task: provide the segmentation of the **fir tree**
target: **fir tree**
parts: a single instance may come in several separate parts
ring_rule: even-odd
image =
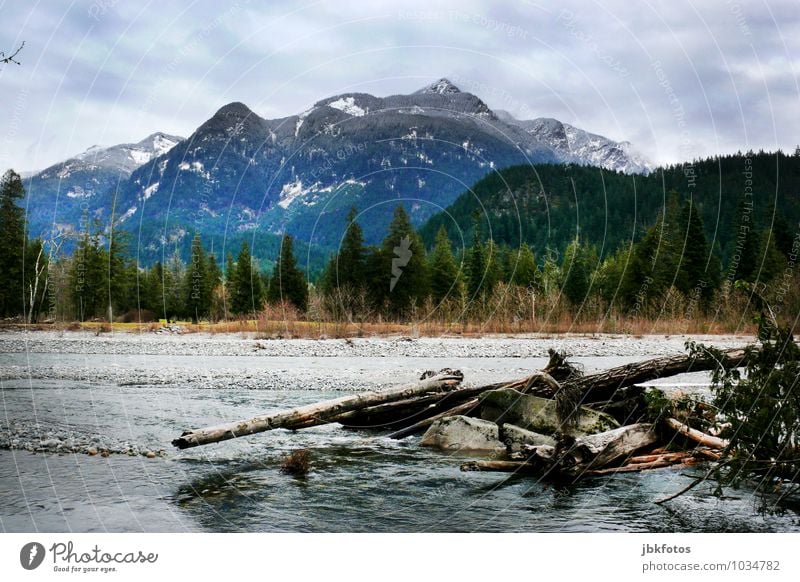
[[[237,287],[236,274],[236,269],[232,254],[229,252],[226,257],[224,273],[223,274],[224,279],[223,283],[224,287],[224,295],[223,297],[225,313],[225,317],[227,317],[229,313],[233,315],[232,298]]]
[[[208,284],[205,290],[206,294],[205,300],[209,310],[209,317],[211,314],[211,308],[214,303],[214,298],[223,281],[223,275],[215,256],[211,251],[207,256],[206,276]],[[265,284],[262,284],[262,288],[267,288]]]
[[[213,285],[208,271],[209,263],[203,247],[199,232],[192,239],[190,260],[186,270],[184,287],[185,293],[185,309],[193,323],[197,323],[200,319],[208,316],[211,305],[211,296]]]
[[[337,286],[347,286],[355,290],[363,286],[364,282],[365,256],[365,249],[363,243],[363,232],[359,224],[355,220],[358,211],[353,207],[348,215],[347,220],[348,227],[336,258],[335,282]]]
[[[539,271],[533,251],[527,244],[523,243],[517,250],[508,253],[507,272],[506,276],[508,281],[515,285],[532,289],[538,286],[540,277]]]
[[[289,234],[283,236],[279,257],[274,269],[270,282],[267,298],[270,303],[278,303],[282,301],[286,301],[294,305],[298,310],[305,312],[308,307],[308,286],[304,275],[298,267],[293,251],[293,239]]]
[[[178,249],[176,247],[174,251],[166,261],[164,272],[163,285],[165,300],[165,317],[168,321],[173,321],[186,315],[185,300],[185,292],[184,288],[186,268],[182,260]]]
[[[264,299],[264,294],[260,278],[252,263],[249,244],[244,241],[237,259],[234,272],[232,292],[230,297],[232,313],[236,315],[252,314],[261,310]]]
[[[761,233],[760,250],[759,254],[760,258],[759,263],[760,269],[758,273],[758,281],[761,283],[767,283],[779,276],[785,271],[787,263],[786,258],[780,251],[776,243],[777,241],[770,231],[765,230]]]
[[[788,259],[792,253],[793,246],[795,244],[787,222],[783,216],[779,215],[775,217],[775,218],[772,228],[772,234],[775,240],[775,245],[780,252]]]
[[[107,273],[108,287],[108,296],[106,303],[109,307],[109,320],[113,319],[114,315],[123,313],[131,307],[130,300],[132,280],[131,276],[129,250],[129,233],[123,230],[118,231],[112,227],[111,236],[109,237]]]
[[[107,255],[100,243],[99,225],[95,224],[94,232],[90,232],[88,226],[79,241],[77,248],[73,256],[70,277],[70,285],[74,307],[78,318],[82,321],[106,314],[108,295],[108,278]]]
[[[387,235],[382,244],[383,269],[379,276],[380,280],[384,281],[388,291],[387,297],[391,312],[395,315],[404,315],[415,301],[419,305],[428,294],[429,284],[424,246],[419,236],[412,227],[408,216],[402,206],[397,206]]]
[[[719,265],[705,235],[702,222],[696,208],[691,201],[686,201],[682,210],[682,222],[685,226],[685,233],[683,254],[680,263],[680,275],[676,281],[676,287],[687,296],[692,296],[698,292],[706,304],[710,300],[719,282]]]
[[[495,243],[495,241],[490,239],[486,244],[485,249],[485,259],[486,263],[485,274],[483,282],[483,292],[486,296],[490,296],[499,283],[504,282],[505,266],[507,261],[504,249]]]
[[[25,193],[20,175],[9,169],[0,180],[0,274],[0,316],[5,317],[23,314],[25,292],[23,277],[23,260],[26,242],[24,211],[17,204],[17,200],[21,200]]]
[[[586,300],[588,295],[590,286],[591,266],[589,260],[589,251],[575,239],[566,249],[561,269],[563,277],[562,286],[562,291],[572,305],[579,305]]]
[[[468,296],[471,301],[477,299],[481,292],[486,274],[487,263],[481,233],[481,225],[479,220],[475,217],[474,224],[472,245],[468,251],[467,268],[467,290]]]
[[[733,224],[729,246],[733,247],[730,253],[730,261],[728,269],[728,276],[731,281],[742,280],[753,283],[759,264],[759,249],[762,239],[756,227],[754,220],[752,203],[747,202],[746,198],[741,196],[738,206],[737,217]]]
[[[144,277],[142,277],[143,284],[141,285],[140,304],[142,309],[146,309],[153,312],[159,318],[166,318],[165,309],[164,289],[163,285],[164,281],[164,271],[162,263],[158,260],[153,267],[146,271]]]
[[[460,298],[462,284],[458,266],[453,255],[449,238],[443,225],[438,231],[435,245],[428,259],[429,263],[431,297],[437,305],[447,297],[453,297]]]
[[[630,244],[619,249],[613,254],[604,260],[599,270],[598,285],[598,292],[603,300],[610,305],[615,301],[619,303],[618,298],[627,268],[633,252],[633,248]]]

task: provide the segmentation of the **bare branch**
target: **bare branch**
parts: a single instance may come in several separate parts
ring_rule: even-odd
[[[0,63],[4,64],[8,64],[12,63],[20,65],[20,61],[14,60],[21,51],[25,45],[25,41],[22,41],[19,47],[9,56],[5,56],[4,52],[0,51]]]

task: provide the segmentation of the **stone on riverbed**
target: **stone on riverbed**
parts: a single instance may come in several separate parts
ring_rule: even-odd
[[[480,415],[482,419],[500,423],[510,423],[524,429],[547,435],[558,433],[577,437],[607,431],[620,426],[610,415],[593,410],[587,407],[582,407],[577,426],[564,426],[557,418],[555,401],[521,393],[512,389],[499,389],[485,392],[479,396],[481,410]]]
[[[452,450],[498,452],[506,450],[503,444],[499,439],[498,427],[495,423],[484,420],[462,416],[453,416],[440,419],[434,422],[424,434],[420,442],[420,446],[434,447],[443,450]]]

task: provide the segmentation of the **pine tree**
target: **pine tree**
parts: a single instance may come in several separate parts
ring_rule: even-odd
[[[776,243],[775,237],[769,231],[765,230],[761,234],[760,249],[759,253],[760,257],[759,261],[760,271],[758,275],[758,281],[761,283],[768,283],[785,271],[787,263],[786,258],[780,251]]]
[[[208,316],[211,305],[212,282],[208,271],[209,263],[202,245],[200,234],[196,232],[192,242],[190,259],[186,270],[184,286],[185,296],[185,308],[193,323],[197,323],[200,319]]]
[[[165,310],[164,287],[164,271],[162,263],[159,261],[151,268],[147,270],[142,278],[140,301],[141,308],[151,311],[155,314],[157,318],[166,318]]]
[[[0,316],[5,317],[20,315],[23,313],[25,293],[23,277],[23,260],[26,242],[24,212],[15,202],[26,196],[20,175],[9,169],[0,180],[0,274]]]
[[[759,248],[762,241],[762,237],[755,224],[754,220],[752,203],[748,203],[743,195],[738,203],[737,217],[734,222],[729,245],[731,249],[728,271],[728,276],[732,281],[741,280],[754,282],[759,263]]]
[[[562,291],[572,305],[579,305],[585,301],[588,295],[590,286],[591,266],[589,262],[589,251],[575,239],[566,249],[561,269],[563,279],[562,284]]]
[[[483,282],[483,292],[486,296],[490,296],[499,283],[504,282],[505,266],[507,261],[506,254],[503,248],[496,244],[494,240],[490,239],[486,244],[485,249],[485,259],[486,263],[485,274]]]
[[[205,289],[207,295],[204,299],[209,310],[208,315],[211,316],[211,309],[214,302],[215,293],[217,293],[223,281],[223,275],[215,256],[211,251],[207,256],[206,276],[208,284]],[[267,288],[267,285],[262,285],[262,288]]]
[[[479,220],[475,217],[474,224],[472,245],[468,251],[467,266],[467,288],[468,298],[472,301],[478,299],[483,287],[484,279],[486,275],[487,262],[481,234],[481,225]]]
[[[271,278],[267,298],[270,303],[278,303],[286,301],[294,305],[298,310],[305,312],[308,307],[308,286],[304,274],[297,266],[296,259],[293,252],[293,237],[287,234],[283,238],[281,245],[280,254]]]
[[[123,230],[118,231],[112,227],[111,235],[109,239],[107,273],[108,285],[108,296],[106,303],[109,307],[109,319],[113,319],[114,315],[123,313],[133,306],[130,303],[131,287],[133,283],[131,276],[129,250],[129,233]]]
[[[225,317],[227,318],[229,314],[233,314],[232,299],[233,296],[237,287],[236,274],[236,269],[232,254],[229,252],[226,257],[224,273],[224,281],[223,283],[225,292],[224,297]]]
[[[709,302],[719,282],[719,269],[716,257],[713,253],[706,237],[701,219],[694,204],[690,200],[685,202],[682,211],[682,222],[685,234],[683,252],[680,264],[680,274],[676,281],[676,288],[688,296],[699,293],[705,303]]]
[[[72,258],[72,266],[70,274],[70,285],[73,303],[77,317],[82,321],[106,314],[108,302],[108,256],[100,243],[99,224],[95,223],[93,232],[87,227],[78,243],[77,248]]]
[[[261,310],[263,305],[264,295],[260,277],[254,268],[248,242],[244,241],[237,259],[234,272],[232,292],[230,297],[232,313],[236,315],[252,314]]]
[[[374,309],[383,312],[386,305],[389,292],[389,286],[387,282],[385,269],[387,263],[387,259],[384,255],[382,249],[374,246],[369,246],[366,251],[365,262],[365,273],[364,278],[369,298]]]
[[[348,215],[347,220],[348,227],[336,258],[335,281],[337,287],[348,287],[354,290],[361,288],[364,284],[365,250],[363,243],[363,232],[359,224],[355,220],[358,211],[353,207]]]
[[[771,230],[775,240],[775,245],[780,252],[788,259],[792,253],[792,249],[794,245],[794,241],[788,224],[784,217],[780,215],[776,216]]]
[[[409,218],[402,206],[397,205],[393,219],[389,227],[389,231],[382,244],[383,269],[379,276],[388,291],[387,297],[390,310],[394,315],[405,315],[414,302],[420,305],[428,293],[429,283],[424,246],[419,236],[411,225]]]
[[[539,284],[540,274],[533,251],[527,244],[523,243],[517,250],[512,251],[508,254],[507,269],[507,278],[509,282],[515,285],[531,289],[536,288]]]
[[[173,321],[186,315],[185,296],[184,286],[186,269],[185,265],[182,261],[178,247],[174,251],[166,261],[164,272],[163,285],[165,300],[165,317],[168,321]]]
[[[659,217],[654,225],[647,229],[641,239],[633,245],[620,287],[619,298],[622,305],[628,308],[635,308],[639,310],[644,307],[649,299],[662,291],[655,282],[655,262],[661,238],[661,218]]]
[[[449,238],[445,227],[441,226],[437,234],[435,246],[428,258],[429,264],[431,296],[436,305],[448,297],[460,298],[462,293],[462,283],[458,266],[453,255]]]
[[[658,238],[653,258],[652,272],[654,283],[652,290],[654,295],[662,296],[673,286],[679,289],[686,287],[681,268],[681,263],[683,258],[686,233],[686,221],[682,211],[679,194],[674,190],[668,193],[667,204],[661,216],[662,220],[655,225]]]
[[[606,258],[599,269],[598,278],[598,292],[603,300],[608,304],[620,302],[618,297],[632,253],[632,245],[629,244],[620,248],[613,254]]]

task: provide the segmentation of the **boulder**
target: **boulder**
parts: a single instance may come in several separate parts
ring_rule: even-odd
[[[534,446],[546,445],[552,447],[556,445],[555,439],[550,436],[538,433],[524,429],[512,424],[504,424],[500,431],[502,441],[510,451],[520,451],[523,445]]]
[[[483,451],[492,452],[500,452],[506,450],[503,444],[499,439],[498,426],[493,422],[462,416],[450,416],[435,421],[424,434],[420,442],[420,446],[434,447],[443,450]]]
[[[512,389],[500,389],[485,392],[480,395],[480,415],[482,419],[498,423],[509,423],[530,431],[547,435],[558,433],[575,437],[604,432],[620,426],[610,415],[582,406],[581,413],[576,426],[565,426],[558,420],[555,401],[521,393]]]

